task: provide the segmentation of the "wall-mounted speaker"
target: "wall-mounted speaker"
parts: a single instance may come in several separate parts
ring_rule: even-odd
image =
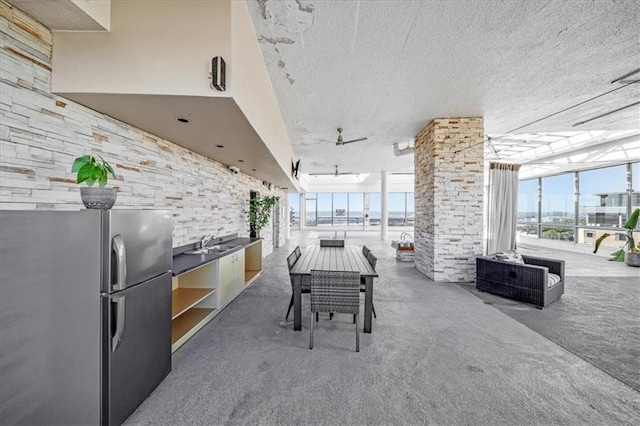
[[[211,70],[212,86],[221,91],[225,91],[226,87],[226,65],[224,59],[221,57],[217,56],[212,59],[211,64]]]
[[[299,159],[294,163],[292,160],[292,172],[291,170],[292,175],[295,179],[299,179],[298,174],[299,174],[300,166],[300,159]]]

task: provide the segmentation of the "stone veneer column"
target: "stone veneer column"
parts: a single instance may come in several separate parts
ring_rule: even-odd
[[[483,163],[484,140],[483,117],[462,118],[434,119],[415,139],[414,163],[415,171],[415,260],[417,269],[435,282],[472,282],[475,276],[475,257],[482,254],[483,220]]]

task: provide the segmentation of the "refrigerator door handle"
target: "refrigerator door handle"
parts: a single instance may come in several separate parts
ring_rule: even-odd
[[[116,281],[113,286],[113,290],[123,290],[126,286],[126,252],[123,238],[120,234],[113,236],[112,243],[112,249],[115,253],[116,257]]]
[[[125,295],[119,295],[117,296],[112,296],[112,303],[116,305],[115,314],[115,322],[116,328],[112,338],[112,352],[116,351],[122,340],[125,328]]]

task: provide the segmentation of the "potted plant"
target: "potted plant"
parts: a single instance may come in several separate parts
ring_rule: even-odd
[[[88,187],[82,187],[80,191],[82,201],[86,208],[91,209],[95,209],[108,210],[114,205],[117,194],[115,188],[105,188],[110,174],[114,179],[116,176],[111,165],[104,160],[101,156],[87,155],[75,158],[72,168],[72,173],[77,173],[77,183],[86,183]],[[92,186],[97,183],[97,187]]]
[[[266,227],[269,222],[272,208],[277,202],[279,198],[276,196],[268,196],[260,197],[259,195],[250,199],[249,212],[249,221],[251,236],[254,237],[259,236],[260,230]]]
[[[615,261],[624,261],[627,265],[632,266],[640,267],[640,242],[636,243],[633,236],[633,233],[637,226],[640,213],[640,208],[636,208],[632,213],[623,226],[627,230],[626,237],[627,241],[623,247],[615,252],[611,253],[612,258],[608,260]],[[596,240],[593,253],[597,252],[600,245],[604,239],[612,235],[609,233],[605,233]]]

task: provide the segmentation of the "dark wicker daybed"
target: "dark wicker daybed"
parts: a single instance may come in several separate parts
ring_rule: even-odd
[[[564,273],[565,265],[564,261],[523,255],[524,264],[496,259],[495,254],[476,258],[476,288],[481,291],[485,291],[532,304],[541,309],[561,297],[564,292]],[[561,278],[558,282],[549,287],[549,274],[555,274]]]

